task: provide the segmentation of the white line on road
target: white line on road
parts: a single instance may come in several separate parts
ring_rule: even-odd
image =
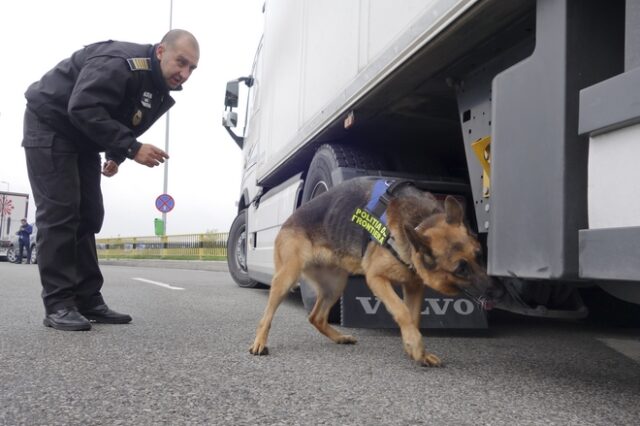
[[[640,363],[640,340],[625,339],[611,338],[601,338],[597,340],[599,340],[611,348],[631,359],[635,361]]]
[[[173,290],[184,290],[184,288],[180,287],[173,286],[168,284],[150,280],[143,278],[133,278],[131,279],[151,284],[165,288]]]

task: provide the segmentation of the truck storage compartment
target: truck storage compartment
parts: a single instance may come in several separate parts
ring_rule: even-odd
[[[622,71],[623,54],[624,1],[607,2],[606,7],[599,1],[538,0],[536,8],[536,47],[531,56],[497,76],[493,82],[491,192],[490,228],[488,242],[488,268],[491,275],[546,279],[578,279],[578,231],[587,226],[587,163],[588,145],[585,137],[578,135],[578,108],[579,90]]]

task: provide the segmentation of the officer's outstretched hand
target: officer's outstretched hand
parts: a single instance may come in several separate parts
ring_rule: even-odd
[[[142,144],[142,145],[136,154],[134,159],[137,163],[145,165],[149,167],[154,167],[159,165],[169,158],[168,154],[164,151],[150,144]]]
[[[118,171],[118,165],[115,161],[111,160],[107,160],[104,164],[103,167],[102,174],[107,177],[111,177],[115,175]]]

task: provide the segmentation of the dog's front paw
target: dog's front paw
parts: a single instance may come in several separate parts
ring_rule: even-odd
[[[337,344],[353,344],[357,343],[357,339],[353,336],[349,335],[341,335],[336,341]]]
[[[425,353],[422,359],[422,365],[426,367],[438,367],[442,366],[442,362],[436,355],[428,353]]]
[[[249,351],[252,355],[256,355],[260,356],[264,355],[268,355],[268,348],[262,344],[255,343],[250,347]]]

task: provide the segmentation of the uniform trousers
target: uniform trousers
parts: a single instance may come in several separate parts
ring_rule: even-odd
[[[99,152],[83,152],[76,147],[82,146],[82,141],[74,141],[56,131],[27,108],[25,115],[23,146],[25,150],[28,174],[36,207],[38,265],[42,287],[42,297],[47,314],[66,308],[89,309],[104,303],[101,293],[103,279],[98,262],[95,239],[95,234],[100,231],[104,216],[104,209],[100,185],[101,173],[101,160]]]

